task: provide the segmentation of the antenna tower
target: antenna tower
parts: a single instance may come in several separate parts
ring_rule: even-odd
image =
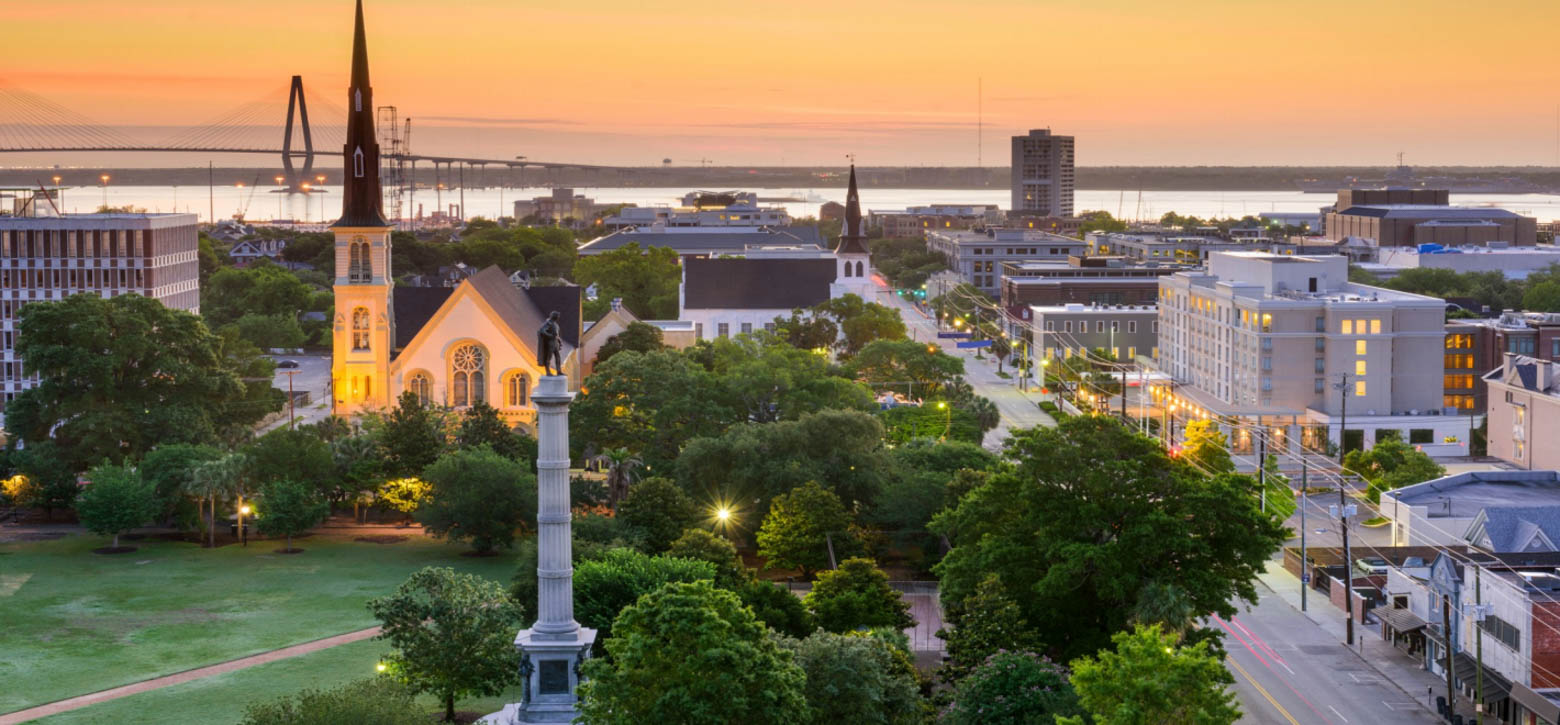
[[[391,218],[399,225],[404,216],[402,206],[406,179],[404,158],[406,151],[399,127],[396,106],[382,106],[377,109],[377,132],[380,142],[385,146],[388,153],[380,155],[381,177],[384,187],[391,190]]]

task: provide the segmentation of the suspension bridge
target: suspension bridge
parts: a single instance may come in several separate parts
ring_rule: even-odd
[[[25,89],[0,86],[0,153],[136,152],[270,155],[280,159],[288,190],[306,190],[313,178],[313,167],[317,156],[341,156],[345,137],[346,109],[315,95],[306,95],[301,76],[293,76],[288,84],[200,124],[176,129],[171,135],[158,139],[140,139],[116,127],[103,124]],[[411,151],[412,118],[401,118],[395,106],[381,106],[377,110],[377,133],[381,147],[382,178],[388,191],[395,190],[393,205],[415,187],[417,163],[433,164],[436,180],[443,172],[452,182],[458,169],[462,178],[467,167],[484,172],[489,165],[521,172],[528,168],[622,170],[618,167],[532,160],[524,156],[496,159],[420,154]],[[311,122],[310,105],[317,111]],[[280,113],[284,97],[286,112]]]

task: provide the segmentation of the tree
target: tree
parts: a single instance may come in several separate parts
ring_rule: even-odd
[[[418,478],[400,478],[388,480],[382,483],[378,490],[379,499],[392,509],[407,515],[409,519],[427,499],[432,491],[432,486]]]
[[[486,445],[500,455],[513,460],[530,463],[536,459],[536,440],[517,431],[500,418],[496,409],[485,403],[478,403],[469,407],[461,418],[456,438],[456,446],[461,449],[470,449]]]
[[[870,343],[879,340],[903,340],[906,336],[906,327],[902,319],[896,311],[878,303],[866,301],[854,294],[846,294],[820,303],[814,307],[815,311],[834,320],[844,337],[837,345],[842,353],[852,356]]]
[[[702,342],[686,352],[690,357],[700,360],[715,377],[723,398],[745,420],[751,422],[771,422],[796,419],[804,415],[826,409],[873,411],[876,405],[870,390],[861,384],[841,377],[824,356],[810,350],[797,349],[766,332],[755,332],[748,335]]]
[[[370,494],[376,491],[385,480],[383,454],[376,435],[365,431],[338,435],[329,427],[315,426],[311,432],[328,442],[335,474],[334,478],[342,493],[353,501],[355,518],[360,505],[368,502]]]
[[[972,596],[947,612],[947,626],[936,634],[947,642],[945,659],[938,671],[939,679],[950,685],[955,685],[984,664],[994,655],[1003,651],[1035,651],[1042,645],[1034,635],[1017,604],[1002,588],[1001,583],[994,575],[981,582]]]
[[[1027,725],[1031,723],[1048,723],[1082,713],[1077,696],[1069,682],[1066,669],[1037,654],[1025,651],[998,651],[976,665],[969,675],[959,680],[954,690],[951,703],[941,720],[949,725]]]
[[[186,492],[208,507],[207,530],[210,548],[215,548],[216,517],[215,511],[219,501],[235,495],[242,496],[247,489],[248,462],[242,453],[233,453],[201,463],[193,469],[187,483]]]
[[[806,698],[811,711],[809,722],[823,724],[846,723],[910,724],[923,722],[918,685],[913,673],[898,669],[892,645],[875,637],[817,632],[803,639],[782,638],[781,645],[791,653],[806,675]]]
[[[1227,725],[1237,721],[1241,714],[1233,695],[1225,688],[1235,680],[1205,640],[1191,646],[1178,646],[1178,637],[1162,632],[1158,626],[1137,626],[1130,632],[1120,632],[1111,637],[1116,649],[1100,651],[1097,656],[1085,656],[1072,662],[1071,682],[1081,704],[1096,725],[1154,725],[1160,723],[1187,723],[1195,725]],[[1059,725],[1082,725],[1086,721],[1080,717],[1057,718]]]
[[[838,325],[828,317],[816,312],[797,309],[788,317],[777,317],[775,320],[777,337],[792,346],[805,351],[826,350],[832,347],[838,339],[840,334]]]
[[[402,477],[417,475],[439,458],[445,446],[442,422],[436,410],[422,403],[416,394],[409,391],[401,393],[396,405],[385,419],[380,436],[380,443],[385,452],[388,475]]]
[[[177,443],[158,447],[147,454],[138,468],[144,480],[152,486],[160,509],[154,517],[165,519],[173,514],[176,506],[189,488],[194,471],[199,465],[220,458],[222,451],[214,446]]]
[[[277,481],[288,481],[309,485],[322,493],[330,492],[336,487],[335,466],[331,446],[309,431],[278,428],[261,436],[243,449],[249,468],[250,479],[260,485]]]
[[[751,571],[744,566],[735,546],[726,538],[704,529],[688,528],[665,550],[665,556],[705,562],[715,567],[715,583],[723,588],[734,589],[752,579]]]
[[[772,567],[800,569],[804,577],[829,566],[831,562],[830,545],[838,557],[858,551],[858,543],[850,529],[851,521],[839,496],[810,481],[787,493],[776,496],[757,534],[758,552]]]
[[[1129,624],[1145,585],[1169,577],[1186,591],[1196,617],[1234,615],[1237,600],[1255,601],[1254,578],[1287,535],[1281,524],[1259,510],[1248,477],[1224,475],[1210,477],[1166,455],[1158,443],[1102,415],[1063,419],[1056,427],[1015,430],[1005,450],[1014,467],[992,474],[983,484],[963,496],[956,508],[938,515],[930,528],[948,536],[954,547],[937,566],[944,609],[952,610],[963,604],[989,576],[995,575],[1038,637],[1059,660],[1095,652]]]
[[[700,509],[697,503],[672,481],[661,476],[646,479],[633,487],[619,508],[617,516],[625,524],[643,533],[645,547],[652,552],[666,551],[687,529],[709,518],[708,514]]]
[[[607,504],[610,511],[617,512],[619,501],[628,494],[630,486],[637,477],[637,471],[644,462],[625,448],[615,448],[607,450],[597,459],[606,465],[606,485],[608,497]]]
[[[1523,295],[1523,309],[1534,312],[1560,312],[1560,281],[1550,279],[1530,285]]]
[[[446,722],[455,721],[455,700],[475,695],[497,696],[507,685],[518,680],[518,666],[512,640],[517,626],[518,612],[500,584],[447,568],[426,567],[412,574],[393,594],[369,601],[368,610],[381,622],[382,630],[377,639],[387,640],[396,651],[385,659],[390,674],[416,691],[432,693],[444,704]]]
[[[803,603],[815,616],[820,627],[827,631],[841,633],[853,630],[886,627],[902,630],[914,626],[915,622],[909,612],[909,606],[889,584],[886,576],[869,558],[854,558],[843,561],[838,569],[821,572],[812,589],[803,599]]]
[[[76,500],[75,506],[78,517],[85,528],[92,533],[111,536],[110,554],[119,550],[119,535],[144,524],[157,512],[157,501],[154,490],[134,468],[110,464],[103,464],[87,472],[90,483]]]
[[[650,469],[669,470],[687,441],[696,437],[717,435],[735,420],[734,413],[724,404],[711,374],[676,351],[664,350],[649,353],[623,352],[596,366],[571,410],[571,440],[581,447],[589,443],[598,449],[623,448],[639,452]]]
[[[610,657],[589,660],[584,667],[580,721],[588,725],[634,725],[657,722],[691,725],[721,725],[738,722],[760,725],[795,722],[807,712],[804,673],[735,595],[702,582],[669,584],[647,595],[621,612],[614,624],[614,636],[604,642]]]
[[[131,294],[105,299],[94,294],[78,294],[56,302],[32,302],[22,309],[16,351],[28,371],[39,376],[38,386],[20,393],[6,406],[7,431],[29,445],[51,439],[72,471],[107,458],[111,462],[140,458],[157,444],[214,442],[224,425],[256,421],[269,411],[235,405],[245,393],[237,371],[224,360],[217,340],[194,314],[167,308],[155,300]]]
[[[70,508],[80,492],[77,482],[76,469],[64,460],[63,454],[53,441],[45,439],[19,449],[13,447],[10,451],[11,462],[28,483],[21,504],[44,508],[48,520],[52,521],[52,510]]]
[[[245,268],[226,267],[212,274],[207,285],[202,286],[203,298],[202,313],[212,327],[218,327],[238,320],[246,314],[294,316],[308,307],[311,293],[309,288],[287,269],[268,260],[259,260]]]
[[[827,410],[804,415],[796,421],[735,425],[718,437],[690,440],[675,462],[678,484],[699,500],[751,503],[755,512],[767,511],[773,498],[813,480],[839,496],[848,507],[873,500],[891,470],[883,444],[883,429],[875,416],[859,411]]]
[[[416,704],[413,690],[383,676],[353,681],[328,690],[305,689],[297,694],[266,702],[251,703],[246,707],[240,725],[359,725],[365,723],[380,725],[426,725],[428,717]]]
[[[536,476],[527,467],[499,455],[486,447],[473,450],[451,452],[441,457],[424,471],[422,479],[430,485],[430,493],[416,511],[416,518],[430,534],[454,541],[468,540],[478,554],[489,554],[496,548],[509,548],[513,544],[515,528],[527,522],[534,524],[537,504]]]
[[[749,577],[745,583],[724,587],[734,592],[753,613],[756,618],[777,633],[792,637],[805,637],[817,630],[816,619],[793,593],[786,588],[770,581]],[[721,581],[717,578],[717,586]]]
[[[629,324],[625,330],[609,338],[597,352],[595,363],[598,365],[608,360],[617,353],[630,350],[643,353],[664,349],[663,334],[660,328],[635,320]]]
[[[1351,450],[1344,458],[1344,468],[1363,477],[1370,483],[1368,494],[1371,503],[1379,503],[1381,494],[1387,491],[1444,476],[1446,470],[1426,454],[1396,438],[1388,438],[1377,442],[1369,451]]]
[[[978,425],[981,436],[997,427],[1001,420],[1000,412],[993,401],[975,394],[972,386],[961,379],[950,383],[944,387],[943,394],[949,405],[953,407],[956,413],[963,413],[971,417]],[[972,442],[980,443],[978,439]]]
[[[1216,423],[1210,420],[1196,420],[1186,423],[1181,453],[1186,460],[1205,471],[1211,473],[1233,473],[1235,468],[1228,451],[1228,440],[1224,433],[1219,430]]]
[[[963,360],[944,354],[935,345],[907,340],[877,340],[866,345],[851,360],[847,369],[858,379],[871,384],[878,384],[898,390],[901,386],[909,396],[919,399],[935,397],[944,386],[958,379],[964,372]]]
[[[575,282],[583,287],[597,285],[599,299],[621,298],[623,305],[641,319],[676,319],[678,312],[678,298],[681,273],[677,252],[667,247],[651,247],[641,250],[637,243],[630,242],[616,250],[600,254],[581,256],[574,265]]]
[[[262,510],[255,523],[257,530],[265,536],[281,535],[287,539],[282,553],[295,553],[299,550],[292,547],[292,537],[323,522],[329,513],[329,506],[315,489],[294,481],[278,480],[266,484],[261,490]]]
[[[283,313],[268,315],[248,312],[232,323],[240,337],[262,349],[285,348],[299,348],[305,344],[305,334],[296,317],[296,313]]]
[[[884,427],[886,441],[899,445],[921,440],[960,442],[977,444],[982,440],[984,433],[981,428],[981,422],[970,412],[929,402],[922,405],[899,405],[880,412],[878,416]]]
[[[599,630],[598,641],[604,641],[611,636],[614,621],[623,609],[668,583],[713,580],[716,567],[705,562],[661,556],[650,556],[634,550],[621,548],[608,551],[599,559],[583,561],[575,567],[574,580],[575,613],[579,623]]]

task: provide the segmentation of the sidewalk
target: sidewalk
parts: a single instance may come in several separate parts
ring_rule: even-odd
[[[1380,676],[1403,691],[1408,698],[1416,702],[1430,714],[1435,715],[1435,696],[1446,694],[1446,680],[1420,667],[1418,663],[1380,637],[1377,625],[1359,625],[1355,626],[1355,646],[1351,651]],[[1307,610],[1304,614],[1313,623],[1335,637],[1342,647],[1346,636],[1345,612],[1334,607],[1323,593],[1311,589],[1307,594]],[[1267,570],[1258,576],[1259,582],[1299,612],[1301,583],[1276,560],[1269,560]],[[1471,723],[1474,716],[1472,702],[1459,695],[1456,711]]]

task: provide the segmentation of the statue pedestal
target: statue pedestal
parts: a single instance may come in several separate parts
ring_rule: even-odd
[[[570,722],[577,716],[578,699],[575,692],[580,680],[580,668],[596,638],[596,630],[581,627],[573,618],[571,513],[569,507],[568,408],[574,397],[564,376],[542,376],[531,398],[538,411],[538,618],[534,626],[519,633],[514,643],[521,656],[521,673],[525,690],[524,702],[506,706],[504,710],[482,719],[494,725]]]

